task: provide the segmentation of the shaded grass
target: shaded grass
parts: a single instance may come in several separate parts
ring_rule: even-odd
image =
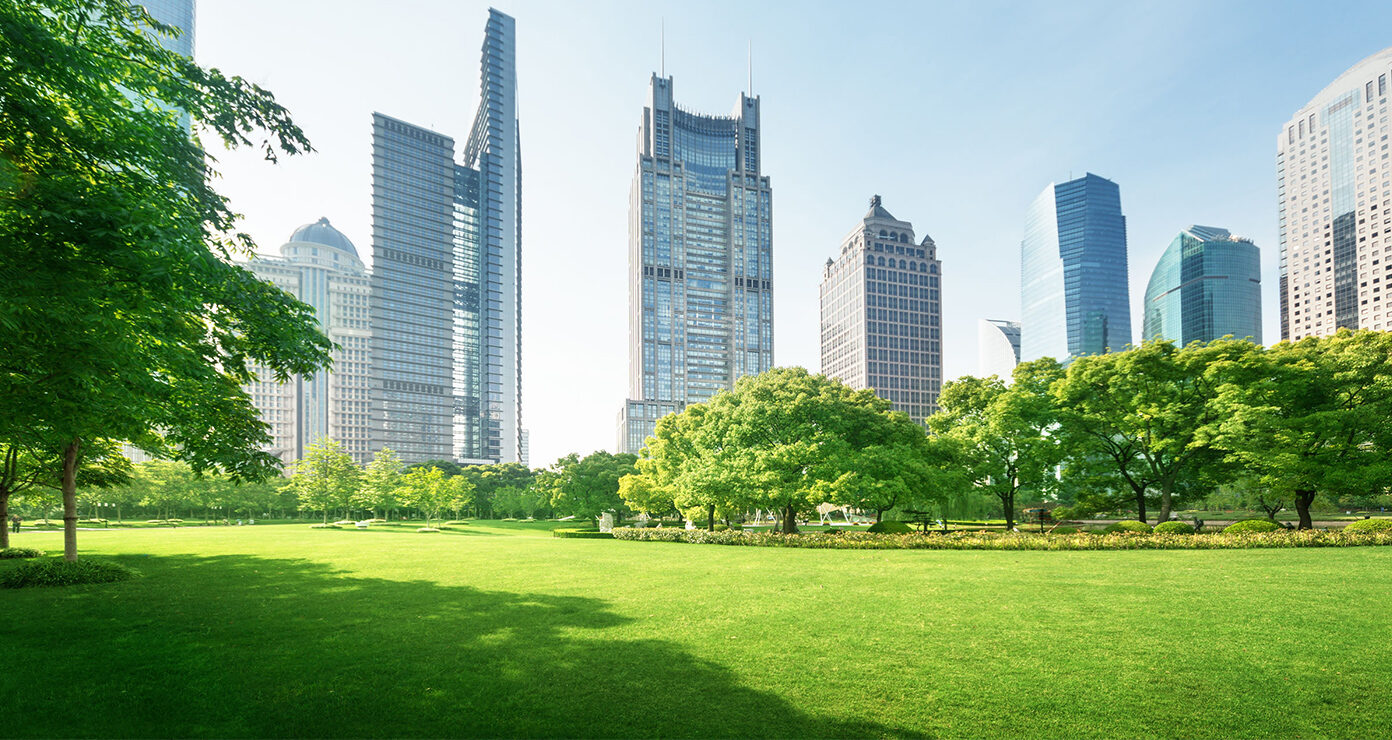
[[[957,552],[761,549],[550,538],[551,523],[474,522],[462,529],[489,536],[443,537],[404,531],[311,531],[302,525],[83,533],[83,548],[140,569],[146,577],[126,583],[4,593],[6,644],[0,646],[0,704],[21,712],[3,734],[26,736],[834,736],[1263,737],[1384,735],[1392,714],[1387,705],[1392,552],[1382,549],[1137,552]],[[20,544],[55,549],[58,536],[34,532]]]

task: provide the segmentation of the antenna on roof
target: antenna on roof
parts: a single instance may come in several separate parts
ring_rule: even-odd
[[[752,38],[748,42],[747,56],[748,78],[748,95],[753,98],[752,87]]]
[[[660,76],[665,78],[665,17],[660,18]]]

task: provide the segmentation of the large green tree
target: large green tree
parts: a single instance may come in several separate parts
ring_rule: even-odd
[[[236,232],[234,212],[211,185],[213,161],[183,125],[184,113],[195,123],[195,135],[213,135],[230,146],[259,145],[268,158],[308,150],[307,140],[269,93],[236,77],[228,77],[162,47],[156,35],[177,32],[153,22],[140,6],[124,0],[27,0],[0,4],[0,245],[0,406],[0,440],[56,439],[62,445],[59,472],[64,502],[65,557],[76,560],[76,478],[84,455],[98,438],[127,441],[155,454],[187,460],[196,470],[220,469],[237,478],[262,478],[278,472],[278,461],[260,450],[268,435],[242,385],[254,378],[248,368],[257,362],[281,380],[327,365],[329,341],[319,332],[311,309],[229,261],[255,247],[248,236]]]
[[[384,517],[400,505],[399,495],[403,468],[401,458],[390,448],[382,448],[376,452],[365,468],[363,477],[357,493],[354,498],[354,505],[371,510],[381,509]]]
[[[1234,460],[1259,475],[1261,483],[1274,492],[1288,492],[1294,502],[1302,530],[1313,527],[1310,506],[1320,493],[1335,500],[1342,495],[1378,495],[1386,492],[1392,477],[1392,350],[1392,333],[1343,330],[1332,336],[1280,343],[1263,352],[1237,357],[1214,373],[1224,380],[1213,404],[1216,414],[1206,429]]]
[[[961,472],[975,485],[991,494],[1000,502],[1007,529],[1014,528],[1018,497],[1024,493],[1036,493],[1041,500],[1050,492],[1057,481],[1056,468],[1061,459],[1059,439],[1054,433],[1056,418],[1049,393],[1051,385],[1062,377],[1064,371],[1054,359],[1046,358],[1016,366],[1012,385],[995,376],[985,378],[967,377],[945,384],[938,400],[941,410],[928,419],[931,429],[947,444],[951,444]]]
[[[1261,348],[1245,340],[1220,339],[1206,345],[1195,343],[1181,349],[1166,341],[1154,340],[1122,352],[1080,357],[1072,361],[1063,377],[1051,385],[1059,424],[1057,434],[1073,457],[1096,463],[1103,460],[1134,500],[1140,520],[1147,519],[1147,495],[1153,491],[1158,496],[1160,521],[1167,521],[1179,495],[1204,491],[1206,478],[1216,475],[1226,457],[1202,430],[1215,419],[1220,410],[1212,403],[1223,380],[1220,369],[1260,353]]]
[[[362,472],[338,441],[328,438],[321,438],[308,447],[303,458],[293,463],[293,472],[288,484],[298,497],[301,504],[305,509],[322,511],[325,524],[330,510],[350,506],[362,483]]]
[[[636,455],[627,453],[613,454],[606,451],[597,451],[582,458],[574,452],[558,460],[551,468],[553,475],[551,505],[560,513],[597,521],[602,512],[611,511],[622,513],[624,506],[619,494],[620,479],[635,472]]]

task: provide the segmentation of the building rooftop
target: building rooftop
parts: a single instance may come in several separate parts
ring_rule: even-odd
[[[350,240],[341,232],[332,226],[327,218],[321,217],[317,222],[300,226],[292,234],[288,242],[302,242],[323,245],[343,250],[356,257],[358,256],[356,249]]]

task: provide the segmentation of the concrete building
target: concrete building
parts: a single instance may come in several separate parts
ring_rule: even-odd
[[[978,323],[978,377],[986,377],[996,375],[1009,382],[1012,377],[1013,370],[1020,361],[1020,345],[1021,323],[1002,320],[980,319]]]
[[[516,98],[515,21],[505,14],[490,10],[483,47],[480,104],[458,164],[453,138],[376,112],[373,121],[373,318],[372,450],[390,446],[407,462],[446,458],[461,462],[518,462],[525,453],[521,417],[521,170]]]
[[[688,111],[675,104],[672,78],[653,75],[639,130],[637,163],[630,193],[629,252],[629,397],[618,415],[618,450],[638,452],[659,417],[708,399],[720,390],[731,388],[738,377],[768,370],[773,365],[771,186],[761,171],[759,98],[742,94],[730,116],[711,116]]]
[[[1047,356],[1063,361],[1075,356],[1125,349],[1131,342],[1126,227],[1116,183],[1088,172],[1084,177],[1046,187],[1029,208],[1022,248],[1021,279],[1022,316],[1020,334],[1020,360],[1027,361]]]
[[[1388,158],[1389,78],[1392,74],[1392,47],[1365,58],[1336,79],[1296,113],[1277,136],[1277,158],[1279,221],[1281,339],[1297,340],[1307,336],[1333,334],[1338,328],[1392,330],[1392,301],[1385,290],[1392,277],[1392,182]]]
[[[322,330],[335,345],[332,369],[294,378],[288,383],[277,383],[265,367],[257,367],[259,380],[246,388],[270,429],[272,441],[269,451],[287,463],[302,457],[308,445],[325,436],[339,441],[360,465],[369,460],[368,389],[370,317],[368,275],[351,241],[324,218],[297,229],[280,249],[281,257],[258,256],[243,264],[260,278],[272,283],[314,308]]]
[[[1162,255],[1150,277],[1143,304],[1143,340],[1168,339],[1182,346],[1196,341],[1207,342],[1229,335],[1237,339],[1248,338],[1260,345],[1262,341],[1259,249],[1249,240],[1234,236],[1225,229],[1195,225],[1181,232]]]
[[[820,289],[821,372],[857,389],[869,388],[920,423],[935,411],[942,381],[940,273],[941,267],[932,238],[926,235],[918,243],[911,223],[897,219],[883,207],[880,196],[875,195],[863,220],[842,240],[838,256],[827,261]]]

